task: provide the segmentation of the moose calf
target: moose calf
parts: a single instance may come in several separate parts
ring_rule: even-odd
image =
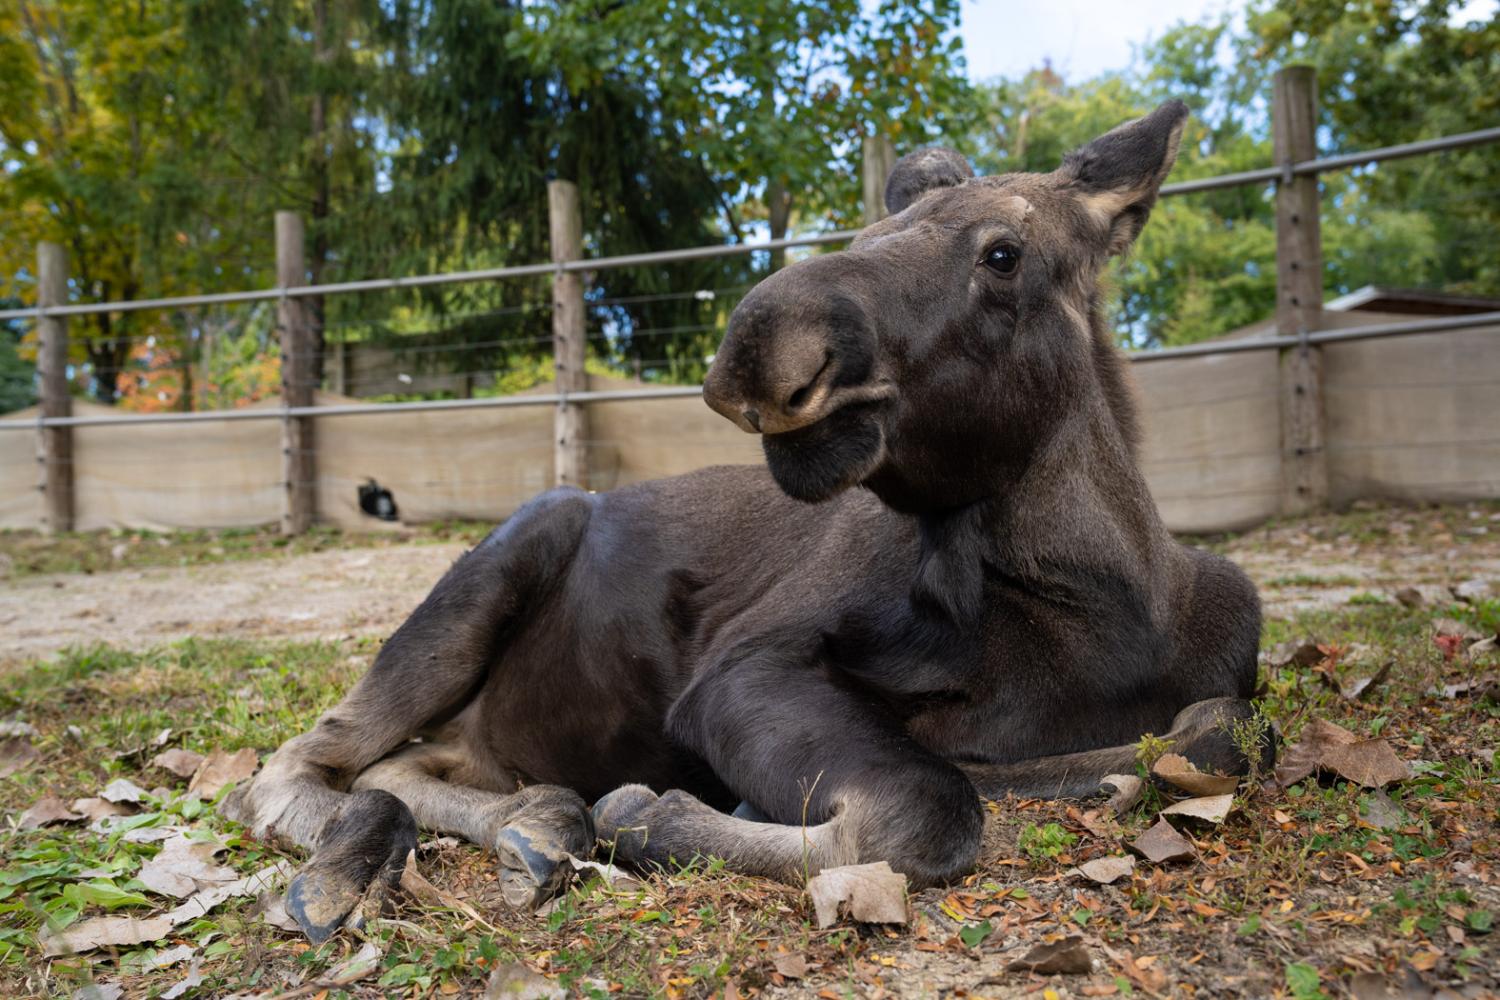
[[[396,879],[421,825],[495,849],[508,901],[530,906],[559,889],[567,852],[586,856],[601,838],[628,864],[719,857],[735,870],[789,881],[827,866],[884,859],[919,886],[959,877],[974,865],[981,837],[980,796],[1088,796],[1106,773],[1131,770],[1142,733],[1166,734],[1198,766],[1242,774],[1247,765],[1223,723],[1249,714],[1260,622],[1256,590],[1230,562],[1177,544],[1164,528],[1137,463],[1137,424],[1125,364],[1100,313],[1099,272],[1137,238],[1175,156],[1188,109],[1174,101],[1070,154],[1054,173],[976,178],[958,154],[934,148],[902,158],[888,181],[889,218],[866,229],[847,250],[800,261],[762,281],[736,308],[703,390],[709,406],[763,441],[767,467],[721,467],[596,495],[558,488],[533,500],[457,562],[383,648],[366,677],[309,732],[287,742],[229,808],[254,830],[313,850],[288,892],[288,909],[315,941],[337,929],[370,885]]]

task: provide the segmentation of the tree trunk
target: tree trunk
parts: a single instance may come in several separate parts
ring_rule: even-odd
[[[770,239],[774,241],[786,238],[791,208],[791,196],[782,178],[774,177],[767,181],[766,194]],[[785,265],[786,252],[784,248],[770,250],[770,269],[773,273]]]
[[[311,169],[314,192],[311,209],[313,239],[310,266],[311,283],[315,285],[322,282],[328,255],[327,219],[330,213],[330,170],[327,128],[327,89],[329,85],[328,67],[332,57],[332,50],[328,44],[328,0],[316,0],[314,7],[314,57],[315,69],[311,111],[312,162]],[[310,314],[312,355],[310,377],[315,384],[321,385],[324,375],[325,333],[325,301],[321,295],[307,299]]]

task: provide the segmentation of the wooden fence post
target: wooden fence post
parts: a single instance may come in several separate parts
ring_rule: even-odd
[[[295,535],[307,531],[312,525],[316,511],[316,478],[315,429],[312,417],[287,415],[283,419],[282,441],[284,462],[285,496],[281,528],[284,534]],[[281,349],[282,400],[284,408],[312,406],[315,398],[313,333],[307,300],[283,296],[279,301],[277,314]],[[305,285],[304,226],[300,215],[290,211],[277,211],[275,216],[276,271],[278,287],[283,289]]]
[[[1274,159],[1284,171],[1276,190],[1277,334],[1302,337],[1321,326],[1323,301],[1319,195],[1316,175],[1291,175],[1291,164],[1316,157],[1317,102],[1315,69],[1309,66],[1287,66],[1275,73],[1272,118]],[[1280,401],[1282,453],[1282,514],[1301,514],[1321,508],[1329,500],[1321,348],[1306,342],[1282,353],[1280,360]]]
[[[552,321],[557,392],[563,396],[588,389],[585,367],[586,352],[582,273],[559,269],[553,274],[553,306]],[[554,471],[556,484],[588,488],[587,441],[587,415],[582,405],[565,399],[556,408],[554,431]],[[574,183],[563,179],[548,182],[549,229],[552,261],[558,264],[582,259],[582,223],[578,189]]]
[[[894,148],[890,140],[883,135],[866,135],[862,141],[863,221],[868,226],[886,217],[885,193],[886,183],[896,160]]]
[[[45,504],[45,530],[49,535],[73,530],[75,517],[73,448],[72,427],[40,427],[39,460],[43,467],[43,488]],[[66,317],[42,313],[38,316],[40,395],[39,413],[46,418],[72,416],[72,410],[67,377],[68,347]],[[67,299],[68,263],[65,249],[57,243],[42,242],[38,245],[37,304],[43,308],[66,304]]]

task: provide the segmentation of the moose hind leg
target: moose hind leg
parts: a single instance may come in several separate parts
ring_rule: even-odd
[[[986,798],[996,799],[1012,794],[1022,797],[1061,799],[1083,799],[1099,794],[1102,779],[1109,774],[1133,774],[1137,765],[1138,744],[1123,745],[999,764],[964,763],[959,766]],[[1252,763],[1234,733],[1235,723],[1254,718],[1255,708],[1249,700],[1233,697],[1221,697],[1196,702],[1178,712],[1164,737],[1173,753],[1181,754],[1202,771],[1242,775],[1252,772]],[[1259,773],[1265,773],[1275,761],[1274,734],[1266,732],[1256,740]]]
[[[508,794],[459,783],[467,770],[463,747],[416,743],[373,765],[355,780],[354,790],[379,790],[398,797],[409,807],[423,828],[456,835],[494,850],[499,860],[502,896],[511,907],[533,909],[557,894],[564,887],[569,871],[565,855],[585,857],[592,851],[595,837],[593,819],[580,795],[568,788],[545,785],[530,786]]]

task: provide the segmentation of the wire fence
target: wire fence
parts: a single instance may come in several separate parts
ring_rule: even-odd
[[[283,376],[259,389],[308,391],[328,386],[345,395],[455,394],[469,397],[300,405],[283,396],[281,405],[182,412],[59,415],[43,413],[29,420],[0,419],[0,430],[26,432],[101,427],[282,421],[373,415],[548,407],[686,398],[701,394],[701,386],[648,384],[606,389],[494,394],[514,368],[511,357],[555,342],[554,335],[535,332],[538,324],[553,320],[554,304],[539,295],[536,301],[480,306],[418,318],[389,311],[384,316],[338,318],[321,325],[325,345],[304,355],[318,376]],[[549,279],[635,268],[649,268],[780,250],[812,250],[847,243],[859,233],[840,231],[777,240],[406,276],[114,302],[74,302],[0,310],[0,321],[36,321],[157,311],[174,313],[200,350],[229,329],[253,330],[273,344],[278,321],[270,312],[301,300],[342,296],[405,294],[438,287]],[[638,377],[706,364],[730,308],[752,285],[734,284],[635,294],[584,294],[585,341],[597,356]],[[1129,353],[1131,362],[1146,363],[1285,350],[1500,326],[1500,310],[1481,313],[1301,330]],[[1282,187],[1301,177],[1500,141],[1500,127],[1172,184],[1159,192],[1164,199],[1243,186]],[[124,333],[114,337],[116,355],[90,362],[89,377],[111,383],[124,379],[175,381],[176,391],[189,391],[184,382],[202,377],[191,363],[170,356],[157,333]],[[1285,456],[1284,448],[1275,444],[1147,459],[1148,467],[1270,460]],[[1497,439],[1481,436],[1426,441],[1328,442],[1325,454],[1495,445]],[[1335,394],[1442,386],[1494,386],[1500,379],[1438,377],[1433,382],[1339,382],[1328,387]],[[1280,487],[1261,486],[1159,493],[1162,502],[1272,496]],[[642,325],[636,312],[651,306],[701,308],[703,321]],[[1268,399],[1264,391],[1230,391],[1204,403],[1162,402],[1157,412]],[[243,487],[282,490],[332,481],[327,475],[305,478],[288,473],[272,483]],[[677,346],[700,335],[709,348],[697,358],[649,349],[652,343]],[[594,453],[625,445],[620,439],[588,438],[575,443]],[[43,464],[62,467],[78,464],[71,455],[42,455]],[[203,486],[163,482],[159,490],[202,490]],[[468,485],[513,484],[469,475]],[[502,321],[518,324],[495,336],[487,332]],[[378,329],[396,334],[382,342],[367,336]],[[297,457],[303,450],[284,446],[283,457]],[[470,333],[466,339],[444,341],[457,331]],[[245,311],[236,317],[221,312],[232,307]]]

